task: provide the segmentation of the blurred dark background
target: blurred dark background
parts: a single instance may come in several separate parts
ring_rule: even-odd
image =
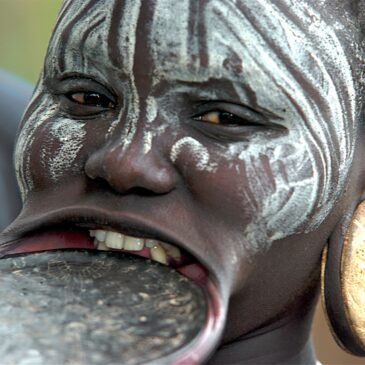
[[[35,84],[42,64],[48,41],[62,0],[0,0],[0,69],[6,70],[26,80],[31,84]],[[317,310],[315,322],[313,328],[313,336],[318,357],[324,365],[346,365],[365,364],[365,359],[358,358],[348,355],[337,346],[331,336],[324,318],[320,304]],[[18,86],[19,93],[28,92],[29,85],[15,82]],[[4,218],[9,220],[16,214],[17,206]],[[0,82],[4,89],[7,77],[0,73]],[[0,159],[11,159],[11,155],[5,155],[0,148],[1,155]],[[5,133],[4,130],[5,121],[0,121],[0,133]],[[22,110],[16,110],[17,115],[21,115]],[[0,108],[4,106],[0,103]]]

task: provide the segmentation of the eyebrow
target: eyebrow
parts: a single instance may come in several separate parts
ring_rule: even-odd
[[[218,78],[212,77],[206,80],[200,80],[196,78],[187,78],[183,79],[175,78],[164,78],[161,80],[153,87],[152,92],[158,95],[163,94],[166,83],[172,85],[178,85],[178,87],[185,89],[189,92],[194,92],[194,89],[200,89],[195,93],[201,95],[207,94],[213,92],[223,95],[223,94],[227,95],[230,99],[237,100],[237,104],[242,100],[236,89],[235,84],[239,84],[239,86],[244,92],[248,101],[252,106],[253,108],[264,109],[258,105],[256,93],[248,83],[244,82],[244,80],[234,79],[229,79],[222,77]]]
[[[152,89],[152,93],[158,96],[163,95],[166,91],[166,84],[179,88],[179,92],[197,96],[203,101],[217,101],[230,103],[252,108],[252,110],[266,115],[274,119],[280,120],[284,120],[284,117],[266,108],[258,103],[256,93],[247,82],[222,78],[216,78],[212,77],[207,80],[201,81],[195,79],[189,80],[182,80],[177,78],[160,80]],[[248,100],[242,100],[236,89],[235,84],[239,84],[240,89],[242,89]],[[212,93],[216,93],[217,97],[212,100]]]

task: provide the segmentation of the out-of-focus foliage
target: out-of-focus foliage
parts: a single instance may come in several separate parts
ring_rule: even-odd
[[[62,0],[0,0],[0,67],[15,73],[22,77],[34,82],[37,80],[43,61],[47,46]]]

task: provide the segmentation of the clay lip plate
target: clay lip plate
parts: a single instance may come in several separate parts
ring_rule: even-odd
[[[129,364],[152,363],[165,364],[202,363],[212,354],[220,339],[224,325],[224,312],[218,289],[212,280],[207,277],[201,282],[186,279],[171,268],[129,254],[95,251],[91,240],[85,240],[86,235],[76,237],[80,232],[70,230],[74,237],[62,237],[56,246],[67,250],[47,251],[55,247],[53,240],[49,240],[49,246],[43,244],[41,250],[35,246],[31,249],[30,240],[36,241],[41,235],[32,235],[3,246],[1,251],[4,257],[0,262],[0,270],[3,274],[1,289],[12,294],[7,296],[12,299],[11,305],[6,301],[1,306],[4,319],[0,338],[13,340],[15,344],[29,344],[21,346],[16,345],[16,351],[7,349],[5,340],[0,348],[0,355],[6,365],[6,358],[10,356],[9,363],[18,363],[21,358],[40,357],[34,364],[62,363],[66,356],[71,356],[81,364],[118,363]],[[150,300],[150,308],[145,308],[138,314],[137,307],[132,305],[120,317],[114,314],[119,312],[114,308],[125,308],[125,304],[114,305],[112,310],[107,306],[97,304],[105,301],[105,294],[113,302],[120,300],[132,301],[147,290],[137,289],[139,285],[147,285],[144,278],[153,279],[151,285],[158,283],[162,286],[154,290],[154,301]],[[190,299],[183,310],[184,316],[173,314],[163,306],[166,300],[162,294],[171,298],[173,285],[176,290],[182,286],[177,298],[190,295]],[[168,335],[163,338],[157,333],[163,322]],[[105,322],[109,327],[101,332],[103,336],[96,337],[98,326],[102,327]],[[70,341],[74,344],[78,342],[78,350],[71,353],[68,348]],[[10,307],[17,309],[10,318],[6,312]],[[78,247],[68,247],[69,242],[78,242]],[[114,291],[102,292],[115,285]],[[157,320],[147,322],[151,315]],[[140,337],[130,336],[131,331],[134,335],[139,332]],[[68,308],[79,308],[75,311],[67,311]],[[147,270],[155,272],[155,279]],[[122,279],[128,272],[129,280]],[[125,321],[134,318],[134,324]],[[47,302],[47,298],[52,298],[52,302]],[[25,254],[24,244],[28,247]],[[76,336],[78,341],[71,341]],[[41,301],[45,304],[39,308]],[[129,291],[126,296],[123,291]],[[126,346],[131,351],[125,351]]]

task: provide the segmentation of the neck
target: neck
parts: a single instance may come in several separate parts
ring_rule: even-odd
[[[312,311],[303,318],[303,316],[292,319],[281,326],[266,332],[260,334],[243,337],[221,347],[208,363],[210,365],[226,364],[235,365],[311,365],[316,365],[316,360],[310,339],[310,331],[313,314]]]

